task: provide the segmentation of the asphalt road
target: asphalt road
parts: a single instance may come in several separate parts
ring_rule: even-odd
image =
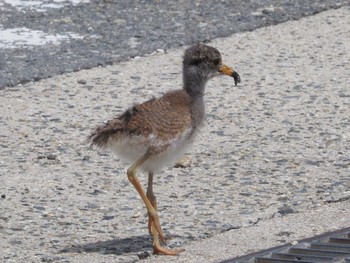
[[[102,1],[76,0],[65,1],[57,0],[22,1],[0,0],[0,89],[9,86],[50,77],[64,73],[111,64],[132,57],[145,55],[156,51],[165,52],[170,48],[189,44],[199,41],[209,41],[214,38],[228,36],[237,32],[248,31],[269,25],[296,19],[330,9],[350,4],[350,0],[327,0],[307,1],[303,0],[227,1],[191,1],[187,0],[179,1],[128,1],[106,0]]]

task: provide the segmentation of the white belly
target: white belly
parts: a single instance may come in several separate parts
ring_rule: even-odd
[[[162,147],[166,146],[165,150],[161,152],[150,157],[140,168],[147,172],[156,172],[160,170],[166,166],[175,163],[184,154],[186,150],[192,143],[191,128],[187,131],[175,139],[170,140],[166,142],[158,142],[156,137],[153,135],[151,135],[147,138],[140,136],[127,137],[121,138],[116,141],[111,139],[108,143],[108,147],[122,159],[131,163],[132,164],[145,155],[151,145],[153,147]]]

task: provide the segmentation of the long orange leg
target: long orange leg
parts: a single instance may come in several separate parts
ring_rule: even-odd
[[[149,172],[148,177],[148,184],[147,191],[146,195],[151,204],[156,211],[157,209],[157,204],[156,197],[153,192],[153,172]],[[152,221],[150,217],[150,215],[147,216],[149,217],[148,224],[149,233],[151,236],[153,232],[152,227]]]
[[[139,194],[146,206],[149,216],[151,219],[153,223],[155,228],[159,234],[160,238],[164,243],[165,241],[164,235],[160,227],[159,218],[156,211],[151,204],[142,188],[142,187],[138,178],[136,175],[136,173],[138,169],[150,156],[151,155],[147,154],[141,158],[134,163],[127,171],[127,175],[129,180],[133,185]]]
[[[153,244],[154,252],[157,254],[172,255],[176,255],[184,250],[173,250],[165,248],[160,246],[159,237],[164,244],[165,240],[163,232],[160,226],[159,218],[156,209],[157,206],[155,197],[153,193],[153,186],[149,187],[150,183],[148,185],[148,195],[152,200],[152,204],[144,192],[137,176],[136,177],[136,173],[138,169],[150,156],[150,154],[147,154],[141,158],[137,161],[128,169],[127,173],[129,181],[131,182],[139,194],[146,206],[148,212],[149,220],[149,231],[151,232],[153,239]],[[149,177],[151,177],[151,185],[153,182],[153,174]]]

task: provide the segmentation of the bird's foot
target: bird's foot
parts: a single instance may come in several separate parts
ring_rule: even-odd
[[[184,249],[171,249],[164,247],[163,248],[160,244],[159,238],[163,244],[165,244],[165,240],[163,234],[161,236],[155,226],[155,221],[154,223],[151,219],[151,217],[149,217],[149,230],[152,236],[153,240],[153,244],[154,254],[167,255],[175,256],[184,251]]]
[[[186,250],[182,249],[171,249],[163,247],[158,244],[156,244],[153,246],[154,252],[155,254],[166,255],[175,256],[179,254],[184,251]]]

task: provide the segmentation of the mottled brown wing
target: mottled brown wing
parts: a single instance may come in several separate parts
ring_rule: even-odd
[[[110,137],[119,133],[123,132],[125,125],[122,120],[118,118],[114,118],[106,123],[97,127],[90,135],[87,140],[93,145],[95,145],[99,147],[104,148],[107,146],[108,141]]]
[[[178,137],[182,133],[191,128],[191,117],[189,109],[189,102],[190,98],[186,92],[181,90],[170,92],[158,99],[153,99],[142,104],[132,107],[130,116],[126,116],[129,114],[124,114],[124,119],[126,124],[126,130],[131,133],[141,135],[146,137],[152,134],[157,138],[157,140],[165,142]]]
[[[89,136],[89,140],[95,145],[101,147],[105,147],[107,144],[109,139],[117,140],[122,137],[135,135],[144,137],[145,139],[152,135],[158,140],[159,144],[165,143],[170,140],[177,137],[183,132],[191,128],[191,117],[189,107],[190,97],[185,91],[181,90],[169,92],[162,97],[157,99],[152,99],[144,103],[132,107],[119,117],[113,119],[98,128]]]

